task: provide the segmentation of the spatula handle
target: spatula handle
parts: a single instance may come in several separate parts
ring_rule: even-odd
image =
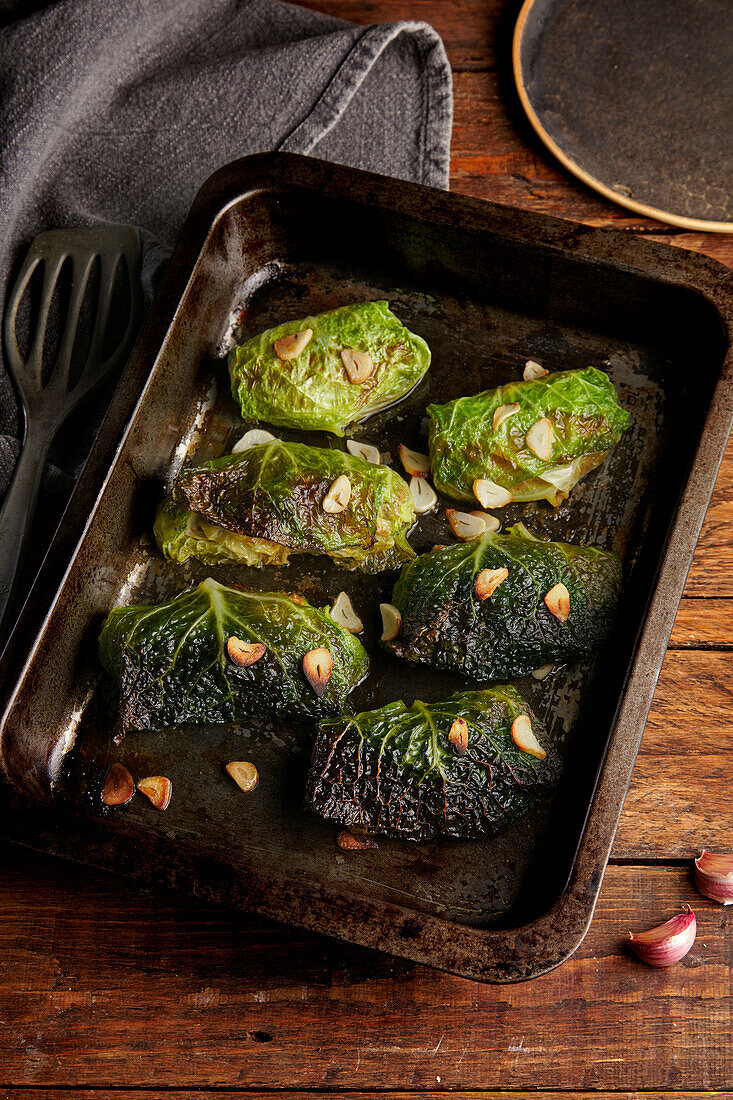
[[[19,567],[34,511],[49,441],[28,433],[0,513],[0,653],[12,626],[12,614],[19,609],[13,606]]]

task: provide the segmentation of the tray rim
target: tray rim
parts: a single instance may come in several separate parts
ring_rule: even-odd
[[[0,765],[6,727],[27,668],[75,559],[73,554],[59,582],[47,568],[63,550],[81,542],[144,398],[145,380],[166,339],[210,233],[232,204],[257,191],[298,188],[404,213],[419,195],[422,222],[458,217],[475,231],[508,231],[513,239],[657,279],[698,292],[714,305],[728,334],[728,346],[692,465],[670,531],[584,825],[572,871],[563,892],[546,912],[525,925],[506,930],[477,929],[345,891],[321,888],[316,905],[312,885],[269,879],[242,891],[229,882],[224,891],[197,887],[207,875],[199,852],[190,852],[189,888],[231,902],[265,916],[372,947],[469,978],[500,983],[522,981],[545,973],[569,958],[582,941],[590,925],[663,658],[733,418],[733,277],[725,266],[707,257],[613,231],[595,228],[291,154],[273,153],[245,157],[221,168],[206,181],[195,198],[177,246],[106,418],[6,652],[21,666],[0,724]],[[36,620],[41,625],[29,653],[21,642]],[[337,919],[346,905],[350,909],[349,934],[344,936]],[[166,868],[168,881],[182,882],[181,868]],[[213,860],[226,882],[232,871],[218,857]],[[88,516],[79,537],[72,537],[78,515]],[[81,860],[102,868],[110,862],[103,858]],[[354,906],[365,919],[354,922]],[[161,866],[156,864],[156,878],[161,882]],[[60,815],[71,826],[74,816]],[[112,842],[116,832],[106,824]],[[699,461],[704,449],[709,461]]]

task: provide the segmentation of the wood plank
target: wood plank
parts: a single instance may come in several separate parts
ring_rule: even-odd
[[[678,611],[670,643],[671,647],[692,649],[733,647],[733,597],[717,599],[712,598],[683,598]]]
[[[617,1091],[612,1092],[544,1091],[523,1091],[510,1093],[512,1100],[732,1100],[733,1092],[724,1092],[639,1092]],[[193,1098],[190,1090],[172,1089],[158,1090],[126,1089],[113,1091],[115,1100],[271,1100],[273,1093],[243,1088],[212,1091],[196,1089]],[[69,1089],[26,1088],[3,1090],[2,1100],[100,1100],[100,1091],[92,1089]],[[339,1090],[336,1094],[340,1100],[411,1100],[416,1094],[412,1091]],[[320,1091],[287,1089],[287,1100],[314,1100],[315,1096],[335,1095]],[[420,1100],[445,1100],[446,1092],[441,1090],[420,1089]],[[456,1093],[464,1100],[488,1100],[486,1092],[473,1090]]]
[[[250,1089],[464,1089],[568,1089],[724,1089],[733,1079],[731,1032],[732,913],[697,896],[685,867],[609,867],[595,921],[577,956],[551,974],[521,986],[485,986],[387,957],[210,908],[20,852],[4,853],[0,881],[0,1064],[4,1086],[51,1086]],[[685,902],[693,903],[700,924],[697,944],[683,963],[667,971],[649,969],[626,954],[625,933],[668,917]]]

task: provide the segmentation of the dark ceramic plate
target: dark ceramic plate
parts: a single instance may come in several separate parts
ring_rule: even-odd
[[[515,28],[513,57],[515,80],[524,109],[540,138],[568,170],[606,197],[630,210],[690,229],[733,233],[733,4],[728,0],[525,0]]]
[[[692,254],[298,157],[271,155],[239,161],[213,176],[198,197],[53,552],[2,664],[9,705],[0,728],[0,760],[15,790],[0,809],[10,835],[89,862],[183,886],[285,920],[483,980],[516,982],[560,964],[578,946],[589,924],[677,606],[732,419],[728,322],[733,311],[726,268]],[[206,574],[258,587],[285,586],[323,604],[345,587],[366,625],[373,672],[353,698],[359,708],[399,698],[435,700],[468,681],[402,662],[378,649],[378,602],[388,597],[395,576],[346,573],[319,557],[298,557],[285,569],[174,567],[163,562],[149,536],[162,485],[183,460],[220,454],[243,432],[218,353],[239,334],[344,303],[382,296],[433,348],[432,370],[407,400],[366,423],[357,433],[395,456],[399,442],[420,447],[424,406],[518,377],[528,357],[554,369],[597,364],[609,371],[634,422],[604,466],[587,477],[559,510],[536,504],[506,508],[505,521],[521,517],[541,533],[614,547],[625,560],[625,610],[617,644],[594,665],[566,668],[539,684],[529,676],[519,684],[549,728],[562,767],[556,792],[499,836],[474,841],[422,843],[383,840],[377,851],[345,854],[335,846],[335,827],[301,809],[312,729],[276,718],[272,723],[148,733],[114,744],[115,720],[97,687],[96,640],[101,619],[114,604],[155,600]],[[129,805],[106,813],[99,797],[107,766],[118,758],[137,776],[164,773],[173,781],[173,798],[163,814],[138,795]],[[251,759],[262,777],[256,791],[244,797],[222,769],[231,759]],[[411,539],[418,550],[449,537],[443,510],[423,519]],[[58,588],[64,548],[81,532],[70,567]],[[305,438],[323,445],[329,437],[311,432]]]

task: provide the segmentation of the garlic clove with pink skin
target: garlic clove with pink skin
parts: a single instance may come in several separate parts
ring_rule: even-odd
[[[688,904],[686,911],[657,926],[640,933],[629,933],[631,950],[644,962],[655,967],[667,967],[679,962],[690,950],[696,938],[696,919],[694,913]]]
[[[726,905],[733,904],[733,854],[725,854],[713,853],[703,850],[702,855],[695,860],[695,883],[699,892],[710,899]]]

